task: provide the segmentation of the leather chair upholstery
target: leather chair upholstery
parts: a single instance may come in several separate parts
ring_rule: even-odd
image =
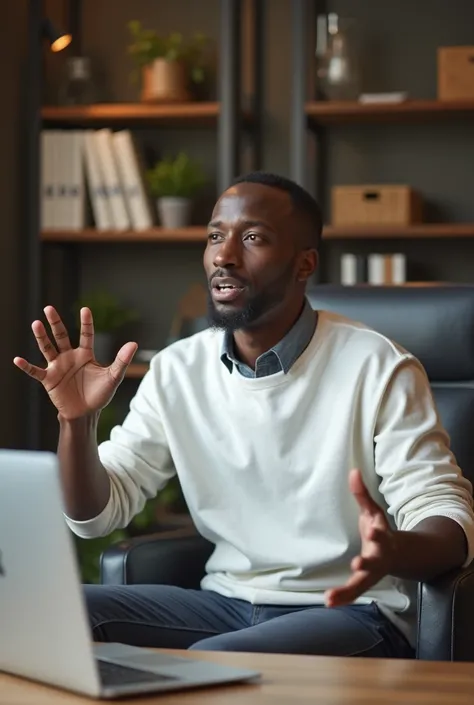
[[[442,421],[451,438],[451,446],[466,477],[474,483],[474,285],[458,286],[350,287],[319,285],[308,291],[308,297],[313,308],[330,310],[366,324],[400,344],[419,359],[427,372]],[[108,549],[101,558],[101,578],[103,583],[126,584],[141,582],[174,584],[186,587],[198,587],[206,561],[213,547],[190,528],[127,541]],[[467,568],[452,572],[430,583],[421,584],[419,590],[417,658],[431,660],[474,661],[474,639],[471,634],[474,623],[474,564]]]

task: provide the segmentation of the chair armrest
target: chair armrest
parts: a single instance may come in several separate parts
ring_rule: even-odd
[[[474,562],[467,567],[456,571],[450,572],[430,583],[424,583],[419,585],[417,657],[426,660],[457,661],[474,661],[474,641],[473,636],[474,614]]]
[[[181,528],[122,541],[108,548],[102,555],[100,561],[100,575],[102,584],[126,585],[131,584],[165,584],[194,589],[198,588],[205,573],[205,565],[214,548],[212,544],[202,537],[192,528]]]

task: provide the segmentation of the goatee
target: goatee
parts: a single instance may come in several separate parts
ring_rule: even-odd
[[[295,261],[291,261],[282,273],[270,284],[263,290],[252,295],[251,290],[248,295],[248,299],[243,307],[239,309],[234,309],[230,306],[219,310],[213,300],[210,291],[208,298],[208,317],[209,323],[212,328],[232,333],[238,330],[246,330],[250,329],[269,312],[283,302],[287,294],[290,285],[294,278]]]
[[[266,307],[262,308],[258,300],[253,299],[246,304],[244,308],[236,310],[223,311],[219,311],[216,307],[211,295],[209,293],[208,300],[208,320],[211,327],[217,330],[222,330],[232,333],[237,330],[246,329],[250,328],[254,322],[258,320],[265,311]]]

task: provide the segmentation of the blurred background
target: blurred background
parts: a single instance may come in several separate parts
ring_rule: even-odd
[[[137,339],[140,350],[112,405],[102,414],[101,438],[122,419],[153,354],[174,340],[205,327],[206,292],[201,263],[207,222],[215,199],[237,174],[253,169],[273,171],[294,178],[319,198],[326,223],[317,282],[418,285],[428,282],[473,282],[474,272],[474,2],[465,0],[210,0],[16,0],[3,6],[0,74],[2,88],[0,186],[2,229],[0,240],[1,344],[0,349],[0,446],[56,449],[57,419],[41,388],[12,366],[12,358],[19,354],[39,363],[29,325],[48,303],[56,306],[76,337],[78,306],[91,305],[96,322],[98,360],[108,363],[121,343]],[[136,531],[158,520],[155,507],[137,522]],[[179,488],[172,488],[162,504],[180,507]]]

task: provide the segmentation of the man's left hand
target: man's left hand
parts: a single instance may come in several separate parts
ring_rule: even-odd
[[[361,540],[361,552],[351,562],[351,576],[344,586],[326,591],[325,597],[327,607],[343,606],[351,603],[377,583],[390,572],[395,552],[395,540],[396,532],[391,529],[382,510],[370,496],[361,476],[360,470],[351,470],[349,477],[350,490],[359,504],[360,511],[359,524],[359,529]]]

